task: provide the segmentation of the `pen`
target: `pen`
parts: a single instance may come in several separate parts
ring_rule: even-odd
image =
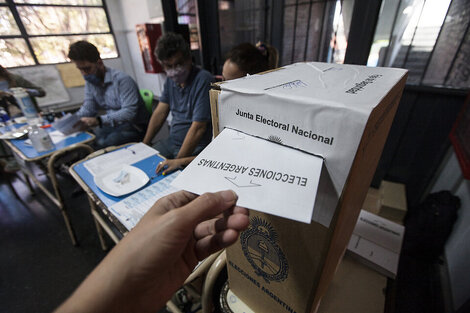
[[[48,124],[40,126],[40,128],[47,129],[45,128],[50,128],[51,126],[51,124]]]

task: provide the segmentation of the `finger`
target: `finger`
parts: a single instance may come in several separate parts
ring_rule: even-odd
[[[215,234],[216,235],[209,236],[197,241],[195,244],[195,252],[198,260],[201,260],[219,250],[227,247],[231,245],[236,242],[238,238],[239,232],[232,229],[228,229],[226,231]]]
[[[162,169],[162,175],[164,175],[164,176],[174,171],[175,170],[175,166],[174,166],[170,164],[171,165],[165,165]]]
[[[243,214],[235,214],[225,218],[220,218],[208,220],[201,223],[197,225],[194,231],[194,236],[196,240],[202,239],[204,237],[218,233],[228,229],[233,229],[238,231],[243,230],[247,228],[249,224],[249,219],[247,215]]]
[[[173,209],[178,208],[185,205],[189,203],[197,197],[197,195],[183,190],[171,194],[164,197],[160,199],[154,204],[150,210],[149,209],[150,214],[162,215],[167,212]]]
[[[168,164],[169,162],[170,161],[167,160],[163,161],[158,164],[156,172],[157,174],[162,171],[168,168]]]
[[[230,190],[226,190],[214,193],[206,193],[198,197],[188,204],[181,208],[180,214],[183,221],[180,221],[193,229],[201,222],[212,218],[235,205],[238,198],[234,191]]]
[[[163,166],[163,161],[161,162],[159,162],[156,168],[156,171],[154,171],[158,174],[161,170]]]

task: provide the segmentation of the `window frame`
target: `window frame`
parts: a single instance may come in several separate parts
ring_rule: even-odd
[[[18,27],[20,34],[16,35],[0,35],[0,39],[23,39],[33,59],[35,64],[27,65],[13,66],[11,67],[5,64],[1,64],[7,68],[13,68],[46,65],[69,63],[68,61],[55,63],[40,63],[34,51],[30,38],[53,37],[76,36],[103,35],[112,35],[115,45],[117,56],[113,58],[107,58],[109,59],[120,58],[120,52],[109,15],[108,9],[105,0],[101,0],[103,5],[91,5],[79,4],[75,5],[67,4],[46,4],[16,3],[12,0],[5,0],[5,3],[0,3],[0,7],[8,7]],[[30,35],[28,34],[19,14],[17,7],[44,7],[79,8],[103,8],[109,28],[109,32],[95,32],[73,33],[49,34],[44,34]]]

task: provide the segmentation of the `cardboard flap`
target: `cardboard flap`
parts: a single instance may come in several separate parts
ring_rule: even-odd
[[[238,205],[266,213],[306,223],[311,222],[315,203],[319,203],[318,213],[314,215],[318,222],[328,226],[334,211],[334,206],[337,198],[335,193],[332,197],[335,201],[316,201],[319,182],[322,171],[323,162],[321,158],[231,129],[226,128],[212,142],[173,182],[174,186],[199,194],[229,189],[233,190],[239,195]],[[329,207],[320,204],[333,203]]]
[[[258,137],[276,141],[285,145],[323,157],[337,193],[341,194],[366,124],[370,114],[396,83],[407,72],[400,69],[386,69],[310,62],[294,64],[266,74],[254,75],[220,84],[221,91],[218,103],[219,131],[226,127],[239,130]]]

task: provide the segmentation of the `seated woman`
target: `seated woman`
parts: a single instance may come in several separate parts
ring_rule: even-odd
[[[46,95],[46,93],[43,88],[35,85],[29,81],[18,75],[8,72],[4,67],[0,65],[0,104],[8,113],[12,117],[18,116],[22,114],[21,110],[12,94],[9,90],[15,87],[20,87],[24,88],[31,98],[35,106],[37,111],[39,112],[39,108],[35,99],[35,97],[42,97]]]
[[[223,80],[231,80],[265,71],[271,69],[273,65],[270,66],[269,46],[258,43],[259,48],[249,43],[243,43],[236,46],[229,51],[226,56],[226,60],[223,66],[222,74]],[[156,169],[156,174],[160,173],[164,175],[187,165],[196,157],[194,155],[189,157],[174,159],[168,159],[159,163]]]

